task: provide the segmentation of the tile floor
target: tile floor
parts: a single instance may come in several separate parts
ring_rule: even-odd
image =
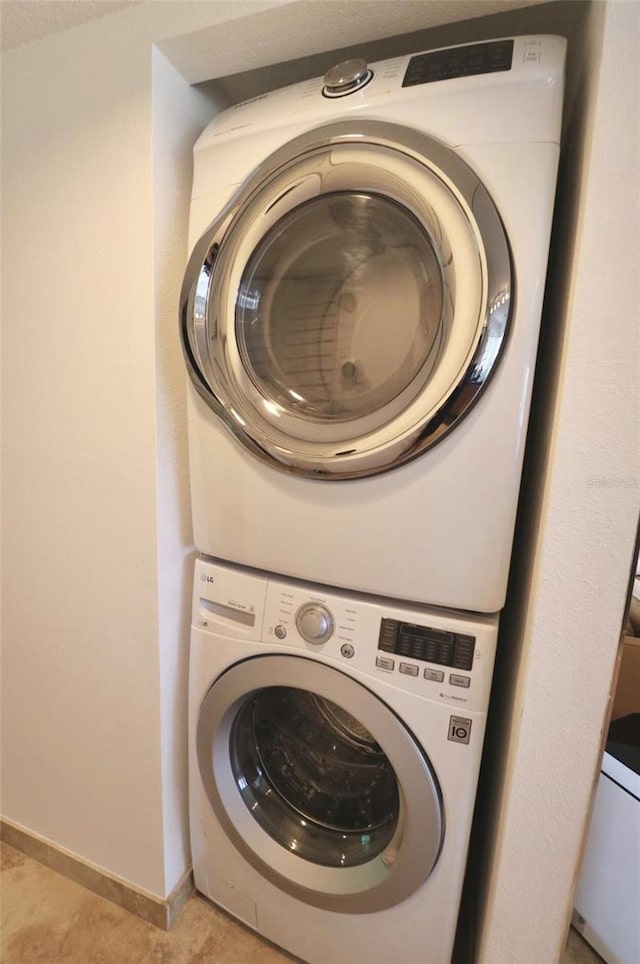
[[[92,893],[7,845],[0,842],[0,963],[5,964],[286,964],[294,959],[259,938],[197,895],[191,897],[171,932],[164,932]],[[592,964],[601,960],[573,930],[561,964]],[[337,959],[326,964],[343,964]],[[520,962],[524,964],[544,964],[540,962]]]

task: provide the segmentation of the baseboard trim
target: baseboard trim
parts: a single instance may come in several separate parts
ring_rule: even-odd
[[[192,871],[187,871],[167,899],[160,899],[89,863],[47,840],[0,817],[0,840],[17,850],[45,865],[89,890],[164,930],[170,930],[194,888]]]

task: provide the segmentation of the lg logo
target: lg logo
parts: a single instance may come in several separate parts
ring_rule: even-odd
[[[209,583],[214,583],[215,579],[214,576],[203,573],[201,576],[201,581]]]

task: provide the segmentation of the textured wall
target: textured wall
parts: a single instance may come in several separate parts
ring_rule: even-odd
[[[111,69],[109,46],[95,30],[82,28],[84,44],[74,42],[75,30],[4,55],[3,112],[4,528],[2,815],[151,891],[163,891],[157,624],[152,252],[148,241],[152,215],[148,59],[120,58],[118,71]]]
[[[188,209],[192,175],[191,147],[214,112],[212,101],[190,86],[156,48],[153,52],[153,227],[155,319],[157,548],[159,669],[162,710],[160,720],[163,761],[162,780],[162,804],[166,849],[165,883],[168,891],[190,861],[187,820],[186,695],[188,672],[188,643],[193,559],[187,458],[185,370],[177,342],[177,307],[187,249]]]
[[[516,568],[502,644],[518,652],[503,654],[510,673],[495,680],[509,691],[495,693],[492,751],[502,750],[501,773],[490,790],[496,813],[480,959],[487,964],[557,961],[565,935],[595,774],[600,761],[600,742],[622,622],[640,503],[640,411],[638,385],[640,287],[635,263],[640,242],[638,95],[637,43],[640,8],[634,4],[611,3],[596,9],[581,71],[582,120],[569,119],[566,142],[568,153],[582,140],[585,154],[564,172],[564,189],[576,197],[575,206],[561,201],[545,323],[563,334],[555,360],[551,351],[541,354],[536,395],[539,459],[529,460],[526,492],[534,504],[524,507]]]
[[[3,56],[3,495],[2,816],[156,895],[167,895],[188,865],[184,704],[186,684],[185,560],[191,544],[184,467],[184,436],[177,373],[180,365],[175,326],[179,277],[185,255],[191,144],[214,110],[157,55],[152,78],[153,6],[134,5],[122,13],[28,44]],[[215,7],[198,3],[198,11],[208,25]],[[174,29],[180,29],[180,5],[173,4]]]

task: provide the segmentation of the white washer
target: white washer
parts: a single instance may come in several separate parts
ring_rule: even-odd
[[[478,776],[497,634],[497,616],[468,617],[441,610],[322,588],[200,558],[196,563],[193,602],[189,710],[191,840],[196,888],[271,941],[309,962],[340,964],[353,961],[443,964],[451,958]]]
[[[200,552],[325,584],[480,612],[497,612],[504,604],[538,336],[558,161],[566,41],[554,36],[526,36],[434,51],[371,64],[353,60],[321,78],[257,97],[217,116],[196,144],[190,231],[192,250],[181,300],[181,330],[190,383],[188,402],[194,539]]]

